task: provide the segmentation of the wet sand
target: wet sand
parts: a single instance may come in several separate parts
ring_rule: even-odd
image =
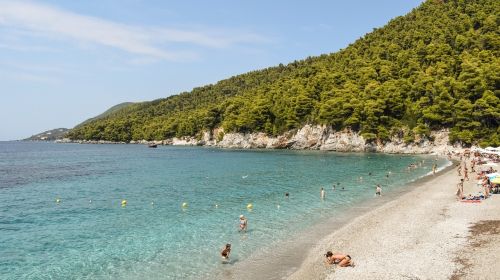
[[[376,207],[311,245],[310,250],[303,252],[307,257],[293,274],[284,276],[284,279],[457,279],[496,279],[500,273],[500,266],[494,265],[500,253],[500,194],[495,194],[480,203],[465,203],[455,200],[456,185],[459,181],[456,170],[448,170],[420,182],[410,191],[380,206]],[[356,266],[344,268],[324,265],[324,253],[329,250],[351,255]],[[476,184],[475,174],[471,174],[471,181],[466,181],[464,193],[476,193],[481,190]]]

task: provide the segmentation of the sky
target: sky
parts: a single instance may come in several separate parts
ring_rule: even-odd
[[[162,98],[247,72],[336,51],[347,46],[375,28],[383,27],[390,19],[407,13],[420,4],[423,0],[353,0],[271,1],[257,0],[247,1],[223,0],[202,1],[124,0],[48,1],[0,0],[0,141],[23,139],[46,130],[63,127],[71,128],[119,103],[146,101]]]

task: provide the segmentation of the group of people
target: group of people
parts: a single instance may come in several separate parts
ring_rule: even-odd
[[[457,189],[456,194],[457,200],[469,201],[472,200],[481,200],[489,197],[491,192],[498,192],[499,188],[498,184],[492,184],[491,180],[497,171],[491,165],[487,168],[483,165],[488,163],[487,159],[492,161],[490,162],[499,162],[499,156],[488,154],[486,155],[479,152],[471,152],[467,150],[465,152],[457,155],[461,162],[457,166],[457,174],[461,181],[457,185]],[[480,189],[477,194],[472,194],[464,195],[464,182],[470,180],[469,175],[469,169],[467,163],[470,160],[470,172],[476,174],[476,179],[478,180],[477,185]]]
[[[379,185],[381,184],[377,184],[375,188],[375,195],[377,196],[381,196],[382,194],[382,187]],[[320,189],[320,196],[321,200],[324,200],[326,196],[326,192],[324,188],[322,186]],[[338,187],[340,184],[341,183],[337,183],[337,185],[334,183],[332,186],[332,190],[334,191],[336,190],[336,186]],[[345,190],[345,187],[342,187],[341,190]],[[370,174],[371,176],[371,173]]]
[[[229,260],[229,256],[231,251],[231,244],[229,243],[227,243],[223,248],[220,253],[222,258],[224,262],[227,262]],[[240,215],[239,218],[239,231],[242,232],[246,232],[247,230],[248,225],[248,221],[246,217],[244,215]]]

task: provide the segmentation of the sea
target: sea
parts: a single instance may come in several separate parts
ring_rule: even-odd
[[[264,150],[242,150],[201,147],[160,146],[155,149],[144,145],[108,144],[62,144],[39,142],[0,142],[0,279],[213,279],[229,267],[244,264],[254,256],[267,253],[285,240],[292,240],[331,217],[346,215],[349,210],[379,199],[375,195],[375,184],[381,184],[383,197],[412,187],[410,183],[432,173],[432,166],[435,162],[440,169],[450,164],[446,159],[421,155],[397,155],[366,153],[341,153],[320,151]],[[221,262],[220,251],[227,242],[233,245],[229,262]],[[248,220],[248,230],[240,233],[238,218],[243,214]],[[325,199],[320,198],[320,188],[325,189]]]

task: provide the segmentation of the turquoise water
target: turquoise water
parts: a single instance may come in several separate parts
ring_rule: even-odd
[[[2,279],[188,279],[209,278],[222,267],[218,253],[225,243],[233,243],[232,262],[244,262],[250,255],[265,249],[263,245],[273,243],[298,234],[304,229],[333,214],[341,214],[346,207],[359,204],[374,197],[375,183],[381,183],[384,194],[403,188],[404,184],[428,173],[434,161],[432,157],[368,154],[332,153],[316,151],[263,151],[229,150],[194,147],[162,147],[151,149],[141,145],[92,145],[10,142],[0,142],[0,274]],[[248,233],[238,233],[238,217],[242,213],[250,219]],[[326,189],[326,199],[322,201],[319,196],[321,186]],[[408,171],[409,163],[423,163],[416,168]],[[253,203],[253,211],[247,211],[247,203]],[[336,190],[332,191],[332,183],[340,183]],[[443,166],[447,162],[439,158],[438,165]],[[123,199],[128,201],[126,207],[120,206]],[[182,202],[188,203],[188,208],[182,209]],[[285,191],[291,195],[287,200],[284,195]]]

